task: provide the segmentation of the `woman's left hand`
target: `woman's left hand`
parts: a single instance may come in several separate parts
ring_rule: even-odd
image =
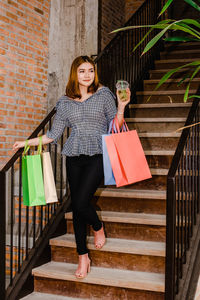
[[[117,93],[118,107],[121,106],[119,107],[124,107],[125,109],[125,107],[130,101],[130,99],[131,93],[129,88],[127,88],[126,91],[127,96],[127,100],[123,101],[121,100],[119,94],[119,90],[117,90],[117,92],[116,95]]]

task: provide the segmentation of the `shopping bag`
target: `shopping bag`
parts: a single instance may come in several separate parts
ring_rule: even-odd
[[[104,184],[107,185],[114,185],[116,184],[114,176],[111,165],[107,149],[105,139],[105,137],[109,135],[109,134],[107,135],[102,135],[102,141],[103,157],[103,161],[104,177]]]
[[[44,182],[44,187],[46,203],[51,203],[58,202],[57,194],[56,189],[54,178],[54,176],[51,162],[50,153],[48,152],[43,152],[42,155],[43,176]]]
[[[105,137],[106,144],[111,164],[117,187],[118,187],[151,178],[152,177],[150,171],[143,149],[141,144],[136,130],[129,130],[125,122],[124,123],[126,130],[121,132],[120,133],[117,116],[114,120],[117,128],[117,133],[113,133]]]
[[[22,182],[23,200],[23,204],[26,206],[31,206],[44,205],[46,204],[45,197],[44,189],[43,176],[42,170],[41,153],[42,141],[40,137],[40,143],[38,147],[38,153],[35,155],[27,155],[28,149],[29,151],[28,141],[26,141],[23,154],[22,157]]]

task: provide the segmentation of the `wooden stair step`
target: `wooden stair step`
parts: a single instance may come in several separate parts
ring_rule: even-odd
[[[152,225],[162,226],[166,226],[166,217],[165,215],[153,214],[133,213],[120,212],[104,211],[97,211],[97,213],[100,219],[105,222],[108,222],[132,224]],[[72,220],[72,214],[71,212],[67,212],[64,217],[68,220]]]
[[[153,123],[159,123],[157,122],[161,123],[170,122],[168,123],[177,122],[184,122],[186,121],[186,117],[178,117],[172,118],[166,117],[168,118],[127,118],[124,120],[128,123],[132,122],[133,123],[148,123],[146,122]]]
[[[150,91],[144,90],[146,91],[140,91],[136,92],[136,95],[157,95],[161,96],[162,95],[178,95],[176,94],[184,95],[185,91],[185,89],[181,90],[169,90],[165,91],[167,90],[162,91],[162,90],[157,91],[153,91],[149,90]],[[196,90],[191,90],[190,88],[189,94],[195,94],[196,92]]]
[[[171,137],[177,138],[181,136],[181,133],[177,132],[159,132],[161,133],[157,132],[143,132],[145,133],[140,132],[138,133],[139,137],[155,138],[160,137],[162,138]]]
[[[143,104],[131,104],[130,103],[129,108],[140,108],[138,109],[143,108],[141,109],[147,108],[145,109],[154,108],[174,108],[187,107],[191,107],[192,103],[152,103],[148,104],[150,103],[145,104],[141,103]]]
[[[91,272],[83,279],[77,279],[74,274],[78,265],[74,264],[62,263],[52,261],[48,263],[37,268],[33,269],[32,273],[35,277],[45,278],[49,278],[57,280],[62,280],[76,282],[86,283],[99,285],[116,287],[132,289],[161,292],[164,292],[164,274],[153,273],[149,272],[143,272],[124,270],[113,269],[96,267],[91,267]]]
[[[42,293],[34,292],[30,294],[25,297],[21,298],[21,300],[88,300],[90,299],[82,298],[75,298],[64,296],[50,294],[44,293]]]
[[[157,84],[161,81],[158,79],[148,79],[143,81],[145,85],[147,83],[150,84]],[[179,83],[180,81],[180,79],[169,79],[164,82],[166,83],[175,83],[173,82]],[[195,78],[191,81],[194,82],[199,82],[200,80],[200,78]],[[183,81],[188,83],[190,80],[190,78],[188,78]],[[161,87],[162,89],[162,86]]]
[[[145,155],[148,156],[146,155],[159,156],[172,156],[176,153],[175,152],[174,150],[144,150]]]
[[[166,193],[165,191],[151,190],[136,190],[121,188],[109,188],[105,187],[107,188],[98,188],[95,194],[95,196],[108,197],[126,198],[153,199],[158,199],[165,200],[166,198]]]
[[[168,54],[168,53],[173,54],[177,54],[184,53],[182,54],[187,53],[199,53],[200,55],[200,50],[198,49],[184,49],[186,50],[178,49],[180,50],[165,51],[161,52],[161,54]]]
[[[156,256],[165,257],[165,243],[160,242],[146,241],[130,240],[126,239],[108,238],[106,239],[106,243],[102,249],[98,250],[95,248],[94,243],[94,239],[91,235],[87,239],[88,243],[87,245],[89,250],[102,251],[132,254],[145,255]],[[50,245],[52,246],[69,247],[74,248],[76,247],[75,238],[73,234],[67,234],[54,238],[50,240]]]

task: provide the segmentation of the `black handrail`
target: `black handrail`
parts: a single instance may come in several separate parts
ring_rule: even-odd
[[[127,30],[118,32],[111,42],[100,53],[95,60],[97,64],[99,75],[100,73],[100,81],[107,86],[114,92],[115,90],[115,85],[117,80],[122,79],[127,80],[130,84],[132,98],[131,102],[136,102],[136,91],[143,89],[143,80],[147,78],[149,69],[153,68],[153,66],[155,59],[159,58],[160,51],[162,47],[162,41],[158,42],[151,50],[141,57],[142,50],[144,49],[144,42],[133,52],[134,47],[144,36],[147,32],[149,28],[139,28],[134,30]],[[158,16],[163,4],[165,1],[148,0],[143,3],[132,17],[127,22],[123,27],[138,25],[144,25],[155,24],[158,20]],[[145,43],[145,44],[153,38],[157,33],[156,29],[150,33]]]
[[[176,296],[180,294],[182,289],[179,287],[182,287],[188,275],[188,268],[191,268],[188,253],[194,249],[195,243],[199,243],[200,239],[200,236],[196,235],[198,226],[200,225],[199,211],[200,203],[199,186],[200,188],[200,176],[199,172],[200,162],[200,133],[199,135],[200,124],[183,130],[174,156],[169,171],[167,178],[167,216],[166,239],[166,255],[165,288],[165,300],[174,300]],[[199,99],[194,99],[185,126],[187,126],[200,121]],[[200,95],[200,88],[197,94]],[[195,264],[195,258],[193,263]]]

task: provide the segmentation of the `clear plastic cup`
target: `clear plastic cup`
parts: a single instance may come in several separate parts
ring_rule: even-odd
[[[123,80],[118,80],[116,84],[116,86],[120,100],[123,101],[127,101],[128,99],[127,91],[125,90],[129,87],[129,83],[127,81]]]

